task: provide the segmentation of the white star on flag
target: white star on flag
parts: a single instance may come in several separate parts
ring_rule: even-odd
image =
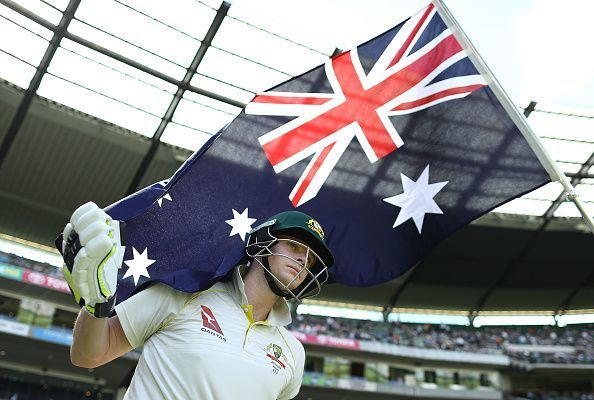
[[[429,166],[428,164],[416,182],[412,180],[403,174],[401,174],[403,189],[403,193],[383,199],[390,204],[402,208],[392,228],[394,228],[412,218],[420,235],[421,232],[425,214],[429,213],[434,214],[444,214],[433,198],[449,181],[440,182],[429,184]]]
[[[240,236],[242,241],[245,240],[245,236],[249,233],[252,228],[252,224],[258,219],[250,218],[248,216],[248,208],[246,208],[241,214],[234,209],[232,209],[233,214],[235,218],[224,221],[232,227],[231,233],[228,235],[231,236],[236,235],[236,234]]]
[[[162,207],[162,203],[164,199],[171,201],[172,201],[172,199],[169,193],[166,193],[166,194],[157,200],[159,207]]]
[[[133,246],[133,259],[125,261],[123,262],[129,267],[122,279],[124,279],[130,276],[133,276],[135,286],[136,286],[141,275],[150,278],[147,268],[157,260],[148,259],[147,249],[146,247],[142,253],[139,253]]]
[[[160,197],[157,201],[159,207],[162,207],[163,199],[165,199],[171,201],[172,201],[172,199],[169,193],[166,193],[164,196]],[[164,189],[165,187],[169,181],[167,178],[166,180],[160,181],[159,183]]]

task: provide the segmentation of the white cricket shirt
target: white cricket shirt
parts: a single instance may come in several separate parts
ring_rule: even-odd
[[[267,320],[254,322],[252,316],[252,307],[248,303],[241,274],[245,267],[236,267],[233,282],[219,282],[206,291],[195,293],[183,293],[163,284],[156,284],[124,301],[115,308],[127,339],[134,348],[145,345],[124,400],[174,399],[185,400],[215,400],[238,399],[257,400],[290,399],[296,396],[301,385],[305,356],[302,344],[283,327],[292,321],[285,299],[279,299],[271,311]]]

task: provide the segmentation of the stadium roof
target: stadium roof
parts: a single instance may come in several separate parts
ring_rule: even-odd
[[[319,64],[339,50],[337,44],[262,18],[247,9],[215,1],[180,0],[173,14],[168,3],[114,0],[99,3],[86,0],[33,0],[16,3],[10,0],[0,0],[0,34],[9,39],[0,43],[0,224],[2,233],[48,245],[77,205],[91,199],[105,206],[142,187],[169,177],[196,148],[237,115],[252,95]],[[453,237],[408,275],[380,287],[357,290],[336,286],[326,291],[326,300],[353,302],[377,306],[474,310],[550,310],[594,308],[594,268],[591,239],[572,204],[565,202],[561,186],[553,183],[509,203]],[[572,181],[590,213],[594,214],[594,109],[529,102],[519,104],[535,132]]]

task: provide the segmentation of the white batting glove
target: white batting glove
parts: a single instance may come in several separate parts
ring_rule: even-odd
[[[73,295],[77,303],[95,317],[107,317],[111,312],[115,303],[118,269],[121,267],[124,255],[124,249],[122,242],[121,222],[114,220],[93,202],[89,202],[77,208],[64,230],[62,240],[62,254],[65,262],[63,272]]]

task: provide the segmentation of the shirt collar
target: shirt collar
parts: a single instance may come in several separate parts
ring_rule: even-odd
[[[284,298],[279,298],[273,306],[266,321],[267,324],[273,326],[285,326],[291,323],[291,316],[288,304]],[[245,285],[242,277],[247,273],[248,266],[244,265],[240,265],[235,268],[233,276],[234,295],[237,302],[244,310],[246,313],[246,308],[250,310],[251,314],[251,306],[248,301],[245,291]]]

